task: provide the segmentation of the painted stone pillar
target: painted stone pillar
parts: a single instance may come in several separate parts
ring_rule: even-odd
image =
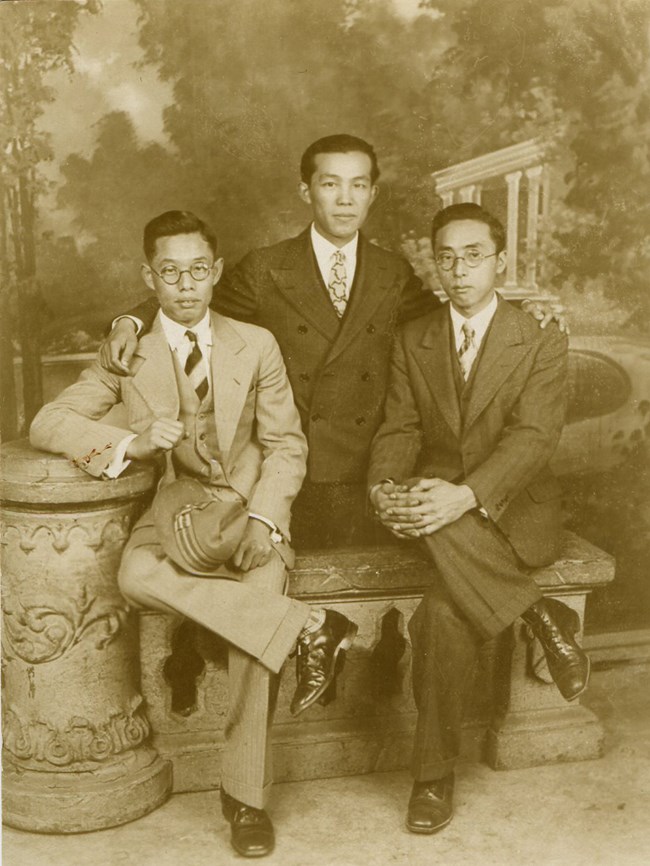
[[[150,743],[150,729],[139,687],[139,657],[137,621],[118,591],[116,579],[121,553],[131,528],[146,503],[154,479],[150,467],[132,467],[115,481],[95,480],[62,458],[33,450],[26,442],[12,442],[2,448],[0,491],[2,501],[3,717],[3,779],[4,823],[24,830],[51,833],[76,833],[118,825],[144,815],[163,803],[171,791],[171,765],[160,758]]]

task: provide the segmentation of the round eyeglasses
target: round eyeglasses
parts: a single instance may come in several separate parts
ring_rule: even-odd
[[[164,281],[168,285],[176,285],[179,281],[183,273],[189,273],[192,279],[200,282],[206,279],[212,271],[213,266],[202,262],[193,263],[189,269],[180,269],[173,265],[165,265],[160,272],[156,271],[150,266],[152,271]]]
[[[435,257],[436,264],[444,271],[451,271],[454,267],[457,261],[462,260],[469,268],[476,268],[481,265],[484,259],[498,255],[498,253],[489,254],[485,254],[477,250],[470,250],[463,256],[455,256],[450,252],[442,252]]]

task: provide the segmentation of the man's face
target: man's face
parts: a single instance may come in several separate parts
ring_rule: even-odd
[[[214,286],[220,277],[223,266],[223,259],[215,260],[209,244],[199,232],[157,238],[155,252],[151,262],[142,266],[143,279],[149,288],[155,292],[163,312],[172,320],[188,327],[194,326],[204,317],[211,300]],[[166,283],[162,276],[169,274],[174,275],[174,269],[181,273],[177,283],[173,285]],[[204,279],[198,279],[189,273],[190,267],[201,272],[201,266],[208,268],[207,275]]]
[[[453,221],[437,232],[434,254],[437,260],[441,254],[447,254],[454,257],[453,267],[449,271],[437,266],[438,274],[443,288],[456,310],[468,318],[483,310],[493,298],[496,275],[502,273],[506,264],[506,255],[504,250],[496,255],[496,247],[491,235],[489,226],[479,221],[469,219]],[[486,256],[477,267],[472,268],[467,263],[467,257],[477,252]]]
[[[352,239],[365,220],[370,206],[377,194],[378,189],[371,181],[371,159],[366,153],[354,151],[349,153],[319,153],[315,158],[316,167],[309,184],[300,183],[300,194],[302,199],[311,206],[316,229],[324,237],[337,246],[342,246]]]

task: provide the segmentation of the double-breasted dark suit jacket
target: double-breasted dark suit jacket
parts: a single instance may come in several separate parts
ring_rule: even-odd
[[[560,486],[547,465],[560,437],[566,411],[567,340],[554,324],[542,330],[532,317],[501,299],[468,384],[459,397],[455,379],[450,317],[446,306],[402,327],[395,342],[384,420],[373,442],[369,480],[370,486],[388,477],[401,481],[418,474],[469,485],[492,521],[500,528],[519,557],[530,567],[553,561],[558,553],[560,518]]]
[[[423,314],[441,305],[434,293],[427,291],[403,257],[370,243],[360,233],[356,269],[350,300],[343,319],[337,317],[318,269],[308,229],[296,237],[251,252],[218,283],[213,301],[214,308],[227,316],[261,325],[272,332],[280,346],[309,446],[307,478],[313,482],[336,482],[365,484],[371,441],[380,423],[388,376],[391,343],[398,323]],[[155,301],[134,309],[131,314],[151,322],[157,306]]]

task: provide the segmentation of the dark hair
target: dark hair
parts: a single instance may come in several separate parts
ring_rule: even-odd
[[[150,262],[155,254],[156,241],[160,238],[183,234],[199,233],[209,245],[215,258],[217,251],[217,240],[216,236],[209,226],[191,212],[186,211],[172,210],[163,213],[149,221],[144,228],[143,237],[143,245],[145,256]]]
[[[300,165],[301,180],[308,185],[316,169],[315,156],[324,153],[347,153],[359,151],[369,156],[371,163],[371,183],[375,183],[378,179],[380,173],[377,158],[372,145],[360,138],[347,134],[337,134],[324,137],[310,144],[303,154]]]
[[[466,202],[451,205],[442,209],[436,213],[432,223],[431,236],[432,247],[435,249],[436,234],[445,226],[452,222],[462,220],[473,220],[486,224],[489,228],[492,239],[495,244],[497,254],[505,248],[505,231],[501,222],[478,204]]]

